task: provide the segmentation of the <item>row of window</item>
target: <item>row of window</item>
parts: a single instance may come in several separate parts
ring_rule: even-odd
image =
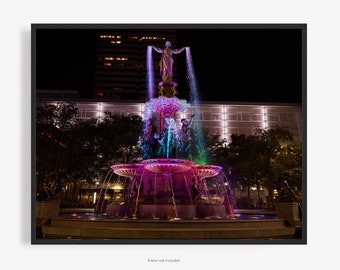
[[[297,123],[296,114],[292,113],[269,113],[265,115],[257,113],[252,114],[250,113],[214,113],[206,112],[206,111],[200,113],[199,117],[195,116],[195,119],[199,119],[201,121],[224,121],[251,122],[264,122],[262,121],[271,122],[284,122]],[[121,106],[117,105],[101,106],[101,110],[117,111],[120,114],[126,114],[127,112],[132,113],[134,106],[139,108],[138,114],[142,116],[143,115],[144,105],[125,105]],[[80,118],[89,118],[93,115],[98,114],[98,104],[93,105],[79,106],[80,111],[83,111],[84,115],[85,116]],[[185,114],[181,114],[183,118],[191,117],[191,112]],[[88,117],[85,115],[89,115]]]
[[[257,128],[271,128],[277,125],[288,127],[296,138],[301,139],[301,130],[302,126],[301,109],[299,106],[282,106],[278,107],[272,106],[268,106],[264,111],[263,106],[257,105],[250,105],[248,109],[252,108],[251,112],[245,112],[245,106],[233,106],[229,107],[224,105],[202,105],[199,117],[195,116],[194,119],[200,121],[202,127],[208,129],[213,134],[217,134],[227,139],[232,134],[253,134]],[[95,103],[78,103],[77,106],[79,110],[78,118],[84,120],[103,116],[105,111],[109,111],[114,114],[125,115],[137,115],[144,117],[145,103],[113,103],[97,102]],[[190,119],[193,111],[193,107],[189,107],[187,111],[182,113],[178,113],[176,119],[179,125],[182,118]],[[239,108],[240,112],[236,112]],[[258,112],[265,112],[262,114]],[[209,112],[210,108],[212,112]]]

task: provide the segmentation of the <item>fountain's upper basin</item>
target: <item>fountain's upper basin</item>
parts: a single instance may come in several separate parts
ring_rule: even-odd
[[[123,164],[112,165],[111,167],[114,172],[118,175],[132,178],[136,176],[140,176],[146,173],[165,174],[165,173],[172,174],[188,172],[189,171],[197,177],[201,179],[209,177],[213,177],[219,174],[222,169],[222,167],[214,165],[204,165],[196,164],[191,160],[171,158],[158,158],[145,160],[139,163]]]
[[[132,163],[130,164],[122,164],[112,165],[111,168],[116,174],[122,176],[132,178],[140,174],[143,169],[143,164],[137,163]]]
[[[209,177],[213,177],[219,174],[222,169],[222,167],[214,165],[200,165],[196,164],[195,167],[195,169],[197,177],[201,178],[201,179]]]
[[[142,161],[142,164],[144,164],[144,168],[149,171],[155,173],[178,173],[187,171],[191,169],[194,164],[192,161],[188,160],[181,159],[165,158],[161,158],[157,159],[150,159]]]

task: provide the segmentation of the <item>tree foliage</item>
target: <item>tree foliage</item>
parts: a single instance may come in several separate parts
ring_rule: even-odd
[[[236,134],[232,134],[230,144],[223,141],[214,140],[211,149],[213,159],[215,163],[221,165],[227,173],[228,178],[234,187],[248,192],[248,196],[250,196],[250,188],[255,187],[259,191],[261,187],[265,187],[270,191],[268,196],[272,196],[272,192],[277,186],[277,182],[284,179],[288,181],[290,186],[294,187],[297,191],[302,189],[302,150],[301,143],[293,140],[293,137],[289,130],[283,127],[276,127],[271,129],[258,129],[254,135]]]
[[[78,111],[74,104],[68,103],[59,103],[56,105],[51,105],[44,107],[38,107],[36,117],[36,183],[37,191],[43,189],[44,185],[52,183],[67,183],[72,182],[73,187],[77,187],[81,181],[90,182],[98,181],[103,179],[114,163],[128,163],[136,161],[140,156],[140,152],[138,146],[138,141],[142,127],[142,118],[134,115],[130,116],[113,115],[109,113],[105,113],[104,119],[97,118],[84,121],[79,121],[76,117]]]

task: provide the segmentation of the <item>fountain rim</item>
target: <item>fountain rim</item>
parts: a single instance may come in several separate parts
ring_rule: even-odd
[[[144,160],[140,163],[144,164],[144,168],[149,171],[155,173],[164,173],[168,172],[173,173],[177,173],[184,172],[189,170],[193,168],[194,163],[190,160],[185,159],[169,158],[153,158],[155,159],[150,159]]]
[[[171,158],[155,158],[143,160],[139,163],[119,164],[112,165],[111,168],[117,175],[128,177],[133,177],[137,175],[141,175],[143,170],[147,170],[148,172],[157,173],[165,172],[166,168],[174,168],[177,166],[181,166],[181,169],[177,171],[172,171],[173,173],[177,173],[190,170],[190,169],[198,176],[205,177],[212,177],[218,175],[221,171],[223,167],[216,165],[210,165],[198,164],[192,161],[187,159]],[[214,173],[207,173],[208,170],[212,171],[213,169]],[[163,166],[164,170],[158,169]]]
[[[187,164],[192,166],[196,164],[192,161],[187,159],[171,158],[153,158],[151,159],[146,159],[140,162],[142,164],[160,163],[164,163],[181,164]]]

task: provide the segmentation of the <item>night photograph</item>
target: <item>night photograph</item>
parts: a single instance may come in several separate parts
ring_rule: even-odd
[[[307,24],[31,24],[32,56],[32,187],[31,191],[32,201],[32,244],[286,244],[306,244],[306,141],[306,48]]]

